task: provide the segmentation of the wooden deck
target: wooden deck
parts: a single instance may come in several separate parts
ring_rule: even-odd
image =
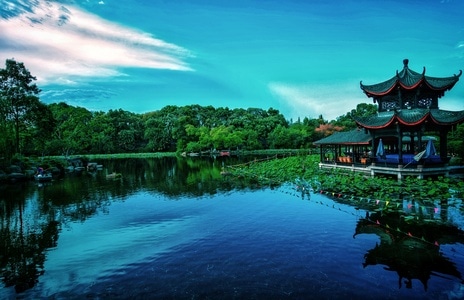
[[[447,177],[455,173],[460,173],[464,171],[464,166],[448,166],[447,164],[443,165],[427,166],[420,165],[403,167],[403,165],[390,165],[358,163],[342,163],[324,162],[319,164],[320,169],[338,169],[350,172],[358,172],[373,177],[380,174],[385,175],[396,175],[399,180],[407,176],[414,176],[420,179],[429,176],[443,176]]]

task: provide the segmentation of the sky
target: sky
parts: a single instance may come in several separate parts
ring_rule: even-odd
[[[0,0],[0,68],[4,68],[7,58],[22,62],[37,79],[36,83],[42,91],[38,96],[46,104],[62,102],[96,111],[104,111],[121,109],[137,113],[156,111],[168,105],[184,106],[196,104],[216,107],[277,109],[289,120],[323,117],[327,120],[332,120],[352,110],[360,103],[374,103],[361,91],[359,83],[374,84],[391,78],[403,68],[403,59],[409,59],[409,68],[420,73],[425,66],[427,76],[449,77],[464,69],[464,0],[386,0],[382,1],[360,0],[331,1],[327,0],[226,0],[68,0],[56,1],[34,0]],[[440,101],[440,108],[447,110],[464,110],[464,75],[460,81]]]

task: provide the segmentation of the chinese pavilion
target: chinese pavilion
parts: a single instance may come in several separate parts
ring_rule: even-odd
[[[322,147],[328,145],[341,147],[351,145],[350,162],[356,163],[361,162],[366,166],[365,161],[361,161],[362,155],[354,150],[359,148],[369,140],[370,148],[369,161],[373,167],[380,166],[400,169],[404,167],[441,167],[444,171],[449,160],[447,146],[447,134],[459,124],[464,122],[464,111],[448,111],[439,109],[439,99],[444,96],[445,92],[451,90],[458,81],[462,73],[448,77],[434,77],[426,75],[425,66],[421,73],[411,70],[408,65],[409,61],[405,58],[403,69],[387,80],[373,85],[360,84],[362,91],[378,105],[378,111],[376,115],[354,118],[359,130],[366,134],[358,141],[352,137],[361,135],[350,133],[326,138],[314,143],[321,146],[321,163],[323,163],[322,154]],[[436,150],[432,140],[431,150],[427,145],[427,152],[424,156],[425,145],[430,138],[440,143]],[[335,156],[344,156],[341,151],[336,151]],[[336,157],[333,162],[336,164],[340,162],[340,157]],[[396,171],[389,174],[397,174],[400,179],[401,174]]]
[[[448,77],[439,78],[425,75],[425,66],[421,74],[408,68],[408,59],[405,58],[403,70],[384,82],[372,85],[366,85],[361,82],[360,87],[368,97],[373,98],[373,102],[378,104],[378,114],[370,117],[354,119],[356,123],[361,127],[369,131],[372,138],[373,150],[381,140],[376,138],[382,138],[383,142],[387,148],[386,153],[396,154],[398,164],[411,162],[413,157],[405,154],[416,154],[424,150],[422,145],[424,133],[439,134],[439,158],[434,161],[448,163],[447,138],[448,132],[458,124],[464,122],[464,111],[450,111],[440,110],[438,100],[457,83],[462,73]]]

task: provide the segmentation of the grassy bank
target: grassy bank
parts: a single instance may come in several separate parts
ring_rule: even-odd
[[[46,158],[59,159],[63,160],[75,158],[85,158],[89,160],[108,159],[114,159],[137,158],[150,158],[167,157],[171,157],[176,156],[176,152],[158,152],[154,153],[129,153],[107,154],[92,154],[76,155],[72,155],[67,157],[63,156],[50,156]]]

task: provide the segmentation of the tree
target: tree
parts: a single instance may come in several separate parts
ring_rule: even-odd
[[[168,128],[168,122],[161,117],[157,117],[153,116],[148,119],[145,124],[145,137],[148,141],[147,148],[151,151],[155,152],[160,151],[168,151],[171,140],[171,128]]]
[[[114,153],[116,148],[114,138],[116,130],[113,125],[113,120],[110,119],[107,113],[101,112],[94,112],[91,120],[88,126],[92,128],[91,145],[90,144],[91,153]]]
[[[33,121],[31,125],[32,126],[28,126],[28,131],[30,134],[32,141],[31,146],[26,148],[29,150],[29,153],[39,153],[43,156],[45,152],[50,150],[50,144],[53,138],[53,134],[55,131],[56,125],[56,121],[53,116],[51,109],[47,105],[40,102],[35,103],[37,106],[30,110],[31,116],[28,118]]]
[[[210,130],[211,141],[215,149],[229,149],[237,147],[243,144],[243,138],[240,132],[235,130],[234,126],[227,126],[221,125]]]
[[[366,117],[374,115],[377,113],[378,109],[377,105],[370,104],[366,103],[361,103],[356,106],[356,109],[351,110],[351,116],[354,117]]]
[[[322,135],[322,137],[325,137],[330,135],[334,133],[335,132],[344,130],[343,129],[343,127],[337,126],[330,123],[326,123],[328,124],[322,124],[314,130],[318,133]]]
[[[143,139],[144,131],[144,126],[141,117],[134,113],[120,109],[116,110],[109,110],[106,115],[106,119],[111,122],[114,131],[110,138],[114,141],[116,148],[111,151],[119,152],[132,152],[137,151],[139,147],[145,146],[146,144]]]
[[[86,109],[81,107],[74,107],[62,102],[61,103],[48,105],[57,123],[54,135],[54,139],[52,147],[56,152],[59,148],[60,154],[67,156],[74,151],[77,153],[88,153],[92,143],[93,129],[90,125],[93,117],[92,113]]]
[[[448,150],[452,156],[456,155],[461,159],[461,163],[463,162],[464,154],[464,124],[461,124],[457,126],[456,130],[453,131],[449,133],[448,148]]]
[[[38,106],[39,99],[36,95],[40,94],[40,89],[32,82],[36,80],[22,62],[17,62],[13,59],[6,59],[6,69],[0,69],[0,110],[2,117],[6,122],[7,128],[11,128],[7,125],[12,124],[12,128],[15,137],[14,142],[14,148],[16,153],[21,153],[20,142],[20,133],[25,129],[24,126],[29,122],[31,117],[34,113],[33,109]]]

